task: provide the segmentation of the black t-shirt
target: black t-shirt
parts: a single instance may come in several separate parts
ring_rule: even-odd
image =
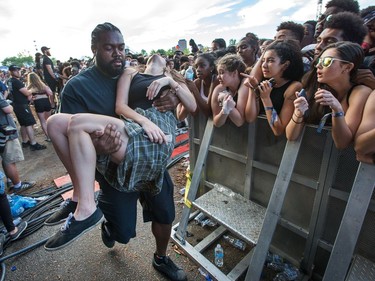
[[[25,85],[18,79],[13,77],[8,80],[8,87],[11,92],[12,93],[14,106],[21,105],[28,105],[29,103],[28,97],[27,97],[19,91],[20,89],[25,88]]]
[[[80,72],[80,73],[69,80],[64,87],[61,96],[61,112],[73,114],[78,113],[92,113],[116,117],[115,110],[115,106],[117,83],[118,78],[112,78],[104,75],[95,65],[89,68]]]
[[[48,71],[46,65],[50,65],[52,69],[53,73],[54,71],[54,66],[52,61],[48,56],[44,55],[43,55],[42,59],[42,63],[44,78],[47,81],[45,82],[55,81],[55,77],[52,77]]]

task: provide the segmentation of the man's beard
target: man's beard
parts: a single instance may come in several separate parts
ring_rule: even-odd
[[[113,61],[114,63],[115,59],[110,61],[111,62],[105,62],[102,60],[97,56],[96,59],[96,65],[106,74],[112,77],[116,77],[122,73],[126,61],[122,60],[122,66],[123,67],[119,68],[113,66]]]

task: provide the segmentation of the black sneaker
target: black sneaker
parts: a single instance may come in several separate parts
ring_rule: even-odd
[[[42,145],[38,143],[33,144],[35,145],[30,144],[30,147],[31,151],[42,150],[48,148],[44,145]]]
[[[10,241],[13,241],[19,238],[22,233],[24,232],[28,225],[26,221],[22,221],[17,227],[17,232],[13,234],[9,234],[10,238]]]
[[[26,190],[34,186],[35,186],[36,182],[34,181],[29,181],[31,182],[26,181],[22,181],[24,182],[21,182],[21,186],[17,188],[13,186],[13,188],[14,192],[18,193],[19,192]]]
[[[167,256],[158,257],[155,253],[154,255],[152,263],[154,268],[165,275],[166,276],[171,280],[174,281],[183,281],[187,280],[187,277],[183,269],[178,266]]]
[[[74,213],[76,209],[77,205],[77,202],[72,201],[70,197],[67,200],[62,203],[60,208],[53,214],[48,218],[45,220],[44,224],[48,226],[59,224],[66,220],[70,213]]]
[[[30,141],[26,141],[28,142],[22,142],[22,148],[25,148],[30,146]]]
[[[110,233],[107,227],[106,228],[106,223],[104,220],[101,225],[101,236],[102,240],[106,247],[111,248],[113,248],[115,244],[115,240],[110,237]]]
[[[70,214],[65,223],[61,228],[56,234],[49,238],[44,246],[45,250],[52,251],[60,249],[68,245],[77,239],[85,233],[92,229],[101,222],[103,218],[103,214],[98,207],[93,214],[85,220],[81,221],[76,221],[72,213]]]
[[[4,234],[2,233],[0,233],[0,256],[3,254],[4,246],[6,238]]]

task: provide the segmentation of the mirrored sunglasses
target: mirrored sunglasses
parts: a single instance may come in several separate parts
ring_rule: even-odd
[[[320,65],[326,68],[330,67],[334,61],[339,61],[345,63],[351,63],[351,62],[344,60],[336,58],[330,57],[323,57],[318,58],[315,64],[315,67],[318,67]]]

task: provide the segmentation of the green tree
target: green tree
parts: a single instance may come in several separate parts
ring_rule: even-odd
[[[236,39],[230,39],[229,42],[229,46],[234,45],[235,47],[236,43]]]
[[[159,54],[163,56],[164,56],[168,53],[163,49],[157,49],[159,50],[154,51],[156,50],[151,50],[150,54],[152,55],[155,54]]]
[[[17,54],[19,55],[12,57],[8,57],[4,59],[1,63],[2,65],[9,66],[13,64],[21,67],[22,66],[28,67],[34,65],[34,60],[32,56],[26,56],[21,54]]]
[[[146,50],[142,49],[141,52],[142,56],[146,57],[148,55]]]

